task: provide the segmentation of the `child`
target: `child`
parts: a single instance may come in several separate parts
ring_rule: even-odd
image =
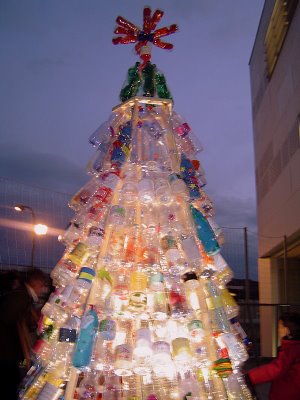
[[[271,382],[271,386],[269,396],[269,400],[281,400],[285,399],[292,400],[300,400],[300,314],[296,313],[290,313],[280,318],[284,327],[285,326],[288,330],[288,335],[283,337],[282,340],[280,350],[276,359],[269,363],[248,371],[247,377],[253,385],[263,384],[261,383]]]

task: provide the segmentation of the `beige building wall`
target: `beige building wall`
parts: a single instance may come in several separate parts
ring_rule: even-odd
[[[300,305],[300,121],[300,4],[296,2],[291,2],[297,5],[272,75],[268,78],[265,49],[265,38],[276,0],[266,0],[249,64],[251,85],[254,145],[255,155],[257,199],[257,215],[259,242],[259,273],[260,303],[277,304],[291,303]],[[276,349],[276,322],[277,316],[273,307],[260,307],[261,321],[261,347],[262,355],[268,356],[275,355]]]

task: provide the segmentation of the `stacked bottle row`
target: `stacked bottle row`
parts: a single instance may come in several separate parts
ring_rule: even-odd
[[[176,163],[176,158],[182,153],[192,161],[202,149],[201,145],[188,124],[181,116],[174,111],[170,113],[166,105],[147,105],[140,103],[135,108],[127,107],[118,112],[113,113],[108,120],[97,129],[90,137],[90,143],[97,148],[95,155],[89,162],[87,168],[88,172],[97,176],[103,171],[119,169],[126,160],[150,170],[161,171],[167,171],[174,170],[179,173]],[[198,161],[197,164],[197,174],[201,181],[201,186],[206,183],[204,172]]]

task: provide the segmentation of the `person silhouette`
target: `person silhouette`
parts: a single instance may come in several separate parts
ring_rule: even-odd
[[[24,280],[23,280],[15,273],[1,281],[5,283],[1,292],[0,303],[0,382],[1,392],[6,400],[13,400],[17,399],[17,392],[21,377],[19,365],[25,363],[28,370],[30,363],[30,354],[33,343],[35,339],[35,333],[39,316],[39,311],[35,305],[39,301],[39,297],[47,290],[47,277],[41,270],[36,269],[28,271]]]

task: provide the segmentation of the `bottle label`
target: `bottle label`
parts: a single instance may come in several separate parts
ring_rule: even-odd
[[[122,344],[117,346],[115,351],[116,353],[116,359],[119,360],[123,360],[130,361],[132,358],[132,347],[126,344]]]
[[[174,236],[170,235],[165,235],[161,240],[161,246],[164,251],[168,250],[169,249],[177,249],[177,245],[176,238]]]
[[[116,332],[116,324],[114,320],[108,319],[104,319],[106,320],[102,320],[99,325],[99,330],[101,337],[105,340],[112,340],[115,338]]]
[[[71,252],[69,255],[69,259],[74,262],[79,264],[82,263],[87,255],[87,245],[84,245],[86,244],[79,242],[76,246]]]
[[[235,327],[235,329],[240,336],[241,336],[241,337],[243,341],[246,337],[247,339],[247,335],[240,324],[236,318],[231,318],[233,319],[230,319],[231,324]]]
[[[211,297],[206,299],[207,306],[209,310],[214,310],[214,309],[223,307],[223,302],[221,297],[219,296],[215,296],[217,297]]]
[[[130,148],[125,145],[124,145],[121,147],[123,151],[126,156],[127,158],[130,152]]]
[[[125,208],[117,205],[113,206],[112,205],[110,212],[111,216],[113,214],[118,215],[124,217],[125,217]]]
[[[193,320],[188,324],[188,328],[190,332],[191,332],[195,330],[201,330],[203,329],[203,325],[201,321],[199,320]]]
[[[75,343],[77,338],[77,334],[75,329],[61,328],[60,327],[59,334],[59,342],[64,342]]]
[[[100,187],[97,191],[95,195],[93,197],[97,200],[102,202],[103,203],[107,204],[109,201],[112,195],[112,191],[110,188],[104,187]]]
[[[170,344],[164,341],[156,341],[158,342],[154,342],[152,347],[155,354],[158,353],[163,353],[170,354]]]
[[[91,268],[87,267],[82,267],[80,271],[78,279],[84,280],[88,282],[90,282],[94,279],[95,275],[95,271]]]
[[[184,123],[180,125],[176,128],[176,130],[179,136],[184,137],[188,134],[191,130],[188,124],[186,123]]]
[[[39,394],[37,398],[37,400],[52,400],[57,399],[60,393],[61,393],[61,389],[54,385],[47,382]]]
[[[93,226],[89,229],[89,233],[88,236],[90,237],[103,238],[104,236],[105,231],[104,230],[102,227]]]
[[[144,309],[147,303],[147,295],[141,292],[134,292],[136,293],[132,293],[129,300],[129,305],[134,309]]]

